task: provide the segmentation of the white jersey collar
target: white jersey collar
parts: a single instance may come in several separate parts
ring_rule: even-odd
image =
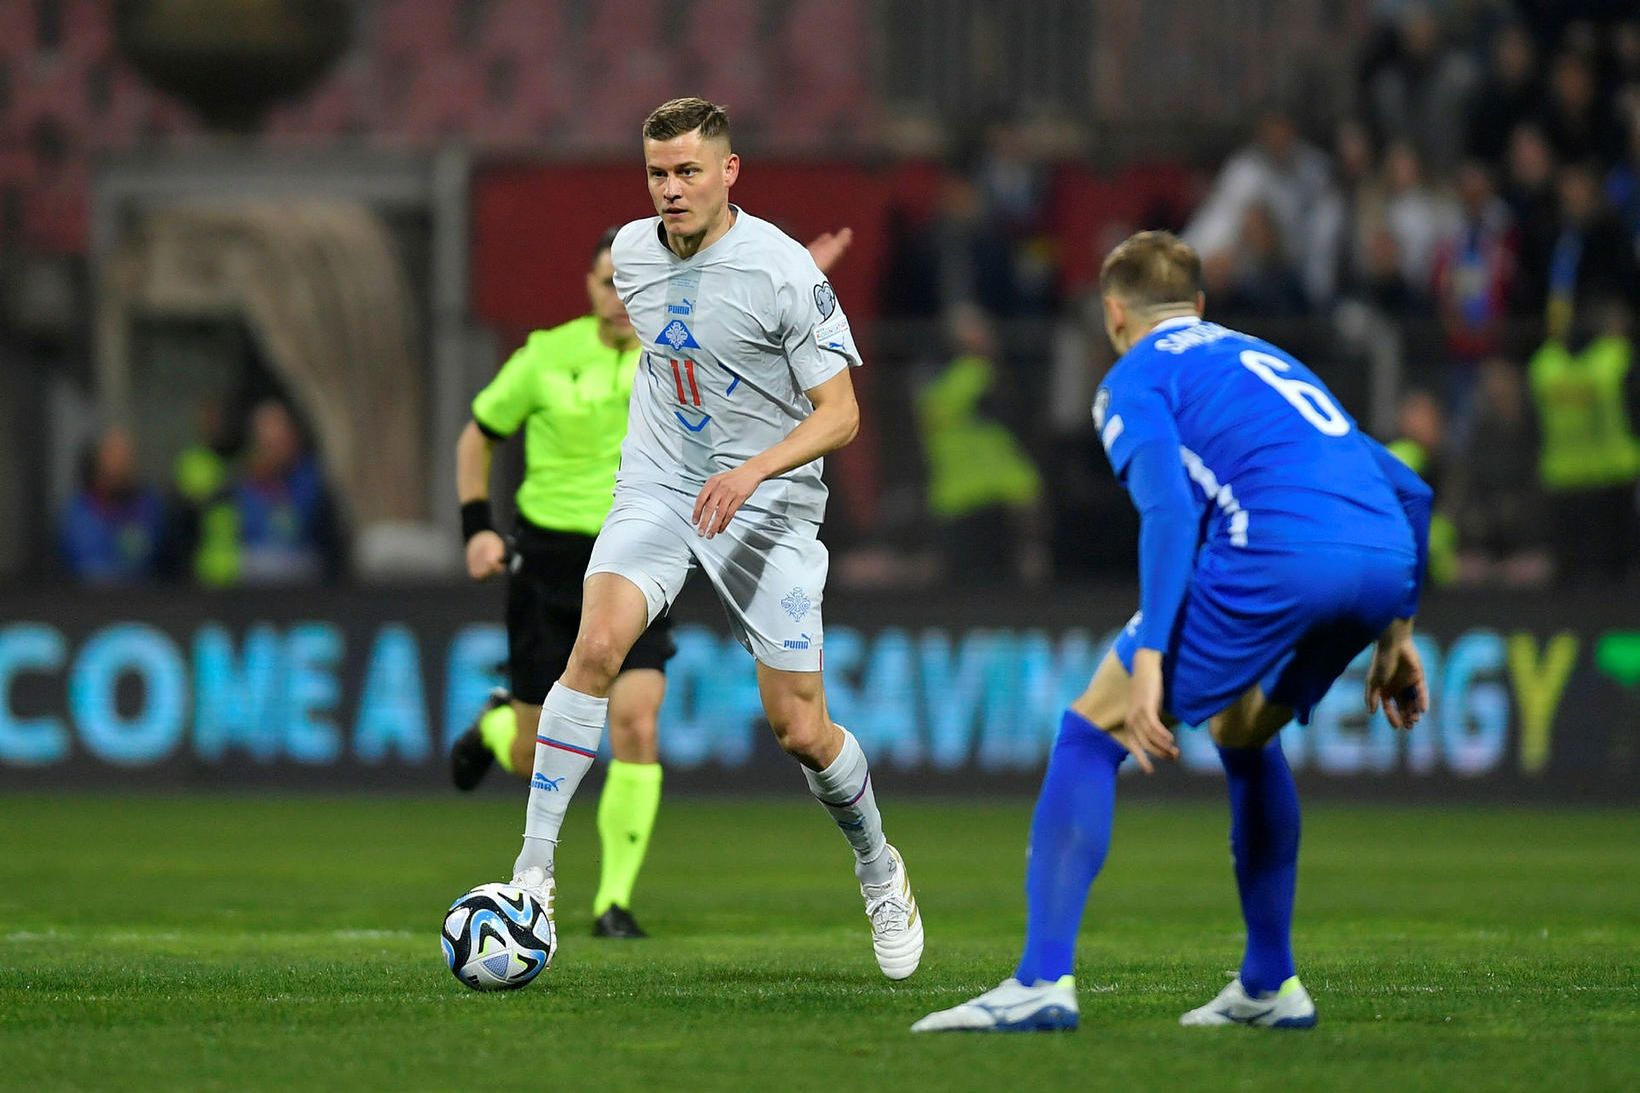
[[[727,206],[732,212],[731,224],[723,236],[688,258],[682,258],[672,251],[666,242],[664,218],[657,218],[655,239],[661,250],[672,262],[684,264],[694,262],[703,255],[719,247],[736,235],[742,223],[747,217],[740,207],[731,202]]]

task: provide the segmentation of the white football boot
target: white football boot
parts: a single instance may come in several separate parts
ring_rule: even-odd
[[[540,866],[530,866],[513,876],[509,883],[513,886],[522,889],[532,895],[543,908],[549,922],[555,923],[555,907],[556,887],[554,873]]]
[[[1189,1027],[1219,1027],[1233,1025],[1269,1028],[1308,1029],[1317,1024],[1317,1011],[1312,999],[1296,975],[1285,980],[1278,990],[1255,995],[1249,994],[1238,977],[1231,981],[1210,1003],[1182,1014],[1179,1024]]]
[[[883,975],[892,980],[903,980],[916,972],[924,947],[924,928],[902,856],[891,844],[884,849],[891,858],[894,873],[886,883],[860,886],[871,926],[874,953]]]
[[[1078,1028],[1079,1014],[1073,975],[1066,975],[1055,981],[1039,981],[1028,987],[1012,977],[997,987],[955,1007],[929,1014],[910,1027],[912,1032],[962,1031],[997,1032],[1066,1031]]]

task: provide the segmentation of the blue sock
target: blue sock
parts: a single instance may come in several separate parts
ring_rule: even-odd
[[[1295,784],[1278,739],[1261,748],[1218,749],[1227,777],[1232,816],[1231,841],[1235,872],[1246,929],[1246,948],[1240,976],[1244,988],[1252,994],[1274,990],[1295,973],[1290,936],[1300,833],[1300,813]]]
[[[1026,874],[1027,924],[1025,948],[1014,978],[1027,985],[1040,980],[1053,981],[1072,971],[1076,938],[1091,884],[1103,865],[1110,841],[1118,769],[1127,752],[1116,740],[1069,708],[1064,713],[1033,815]]]

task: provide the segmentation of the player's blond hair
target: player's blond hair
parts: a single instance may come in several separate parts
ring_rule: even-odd
[[[1135,309],[1144,310],[1173,305],[1193,305],[1201,289],[1201,259],[1193,248],[1169,231],[1152,230],[1136,233],[1115,247],[1106,258],[1099,273],[1101,294],[1116,296]]]
[[[729,117],[727,108],[697,97],[684,97],[671,100],[657,107],[645,120],[642,130],[644,139],[665,142],[698,130],[702,139],[721,139],[727,148],[729,141]]]

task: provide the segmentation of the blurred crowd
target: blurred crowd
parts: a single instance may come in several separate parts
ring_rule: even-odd
[[[1210,317],[1270,337],[1315,366],[1364,420],[1438,490],[1431,562],[1436,582],[1526,585],[1633,577],[1640,554],[1640,369],[1633,364],[1633,320],[1640,302],[1640,13],[1590,21],[1567,17],[1570,6],[1466,0],[1384,3],[1358,58],[1353,112],[1318,120],[1293,107],[1271,107],[1187,203],[1154,202],[1130,223],[1108,223],[1099,253],[1134,227],[1174,227],[1201,253]],[[1010,126],[998,123],[943,177],[934,218],[896,240],[883,305],[891,317],[944,317],[947,353],[929,352],[913,382],[938,573],[1033,576],[1045,551],[1061,576],[1126,567],[1127,553],[1092,541],[1110,531],[1124,544],[1133,532],[1123,497],[1085,469],[1099,458],[1085,416],[1087,392],[1057,378],[1101,360],[1098,301],[1091,289],[1060,291],[1052,262],[1061,241],[1043,236],[1051,173]],[[1013,442],[1007,459],[953,461],[939,455],[978,418]],[[1377,391],[1389,411],[1370,416],[1369,362],[1393,343],[1396,365]],[[968,395],[967,423],[927,410],[961,385]],[[1023,333],[978,341],[970,331],[988,321]],[[977,539],[963,528],[978,519],[995,530]],[[1028,332],[1042,321],[1054,324],[1048,343]],[[995,469],[1024,461],[1007,477]]]
[[[1132,229],[1176,229],[1202,253],[1210,317],[1270,338],[1313,366],[1358,418],[1436,487],[1438,512],[1430,550],[1436,583],[1529,586],[1640,577],[1640,368],[1634,367],[1633,326],[1640,304],[1640,9],[1605,0],[1374,0],[1372,28],[1339,64],[1355,70],[1345,110],[1326,97],[1275,101],[1254,118],[1244,139],[1202,165],[1177,156],[1116,169],[1072,154],[1053,129],[997,112],[956,136],[954,154],[888,219],[873,341],[872,418],[880,423],[868,526],[827,525],[840,550],[840,579],[857,583],[1035,583],[1133,574],[1138,525],[1129,503],[1109,474],[1087,415],[1099,377],[1110,364],[1093,277],[1100,256]],[[78,491],[61,513],[57,550],[63,572],[90,582],[172,580],[214,585],[331,579],[345,572],[345,538],[312,448],[286,406],[267,402],[230,428],[205,419],[197,443],[176,454],[167,480],[142,483],[131,433],[107,428],[86,451]],[[449,46],[447,27],[433,18],[413,29],[430,57]]]
[[[214,405],[202,407],[199,438],[175,454],[169,483],[146,483],[139,474],[140,457],[131,430],[119,424],[106,427],[88,444],[81,458],[78,487],[63,512],[58,534],[58,558],[63,574],[82,582],[101,585],[127,585],[162,580],[187,582],[206,587],[302,583],[336,579],[344,570],[345,548],[331,496],[294,416],[283,402],[268,400],[253,406],[242,428],[234,428]]]

